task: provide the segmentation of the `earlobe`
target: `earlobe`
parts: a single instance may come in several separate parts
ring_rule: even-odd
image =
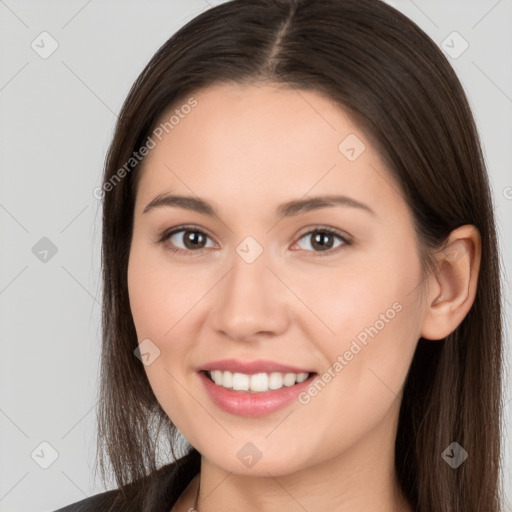
[[[423,338],[433,340],[440,340],[452,333],[462,321],[470,309],[474,301],[476,293],[481,256],[481,240],[479,230],[474,225],[463,225],[451,232],[442,251],[437,254],[436,272],[429,276],[428,281],[429,293],[425,302],[425,312],[421,332]]]

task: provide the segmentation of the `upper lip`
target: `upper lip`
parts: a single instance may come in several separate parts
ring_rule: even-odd
[[[246,374],[267,373],[277,372],[284,373],[314,373],[313,370],[298,367],[271,361],[265,360],[244,361],[233,359],[224,359],[210,362],[197,368],[198,371],[205,371],[218,370],[242,373]]]

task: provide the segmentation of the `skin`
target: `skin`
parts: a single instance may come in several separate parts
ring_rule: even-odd
[[[398,489],[394,468],[394,446],[402,389],[419,337],[442,339],[459,325],[474,301],[480,256],[480,238],[474,226],[461,226],[448,237],[447,250],[437,253],[438,272],[423,276],[411,214],[396,183],[369,140],[344,111],[319,93],[266,85],[213,85],[194,94],[198,104],[146,157],[137,193],[128,274],[130,304],[139,341],[149,338],[160,350],[160,356],[144,369],[159,403],[184,436],[203,455],[200,475],[193,480],[172,510],[178,512],[192,507],[200,478],[200,511],[236,510],[269,512],[287,510],[386,511],[412,511]],[[350,346],[354,338],[398,302],[402,308],[306,406],[296,401],[282,410],[252,419],[224,412],[211,402],[194,368],[216,359],[235,358],[244,360],[267,359],[316,370],[321,376]],[[346,195],[371,207],[373,214],[357,207],[333,205],[287,218],[276,217],[276,209],[281,202],[333,193]],[[211,216],[177,207],[162,206],[143,213],[145,206],[157,195],[166,192],[200,197],[213,205],[219,216]],[[207,233],[202,253],[186,245],[183,231],[158,244],[162,232],[189,223]],[[353,240],[349,246],[333,235],[324,251],[314,246],[315,230],[324,227],[340,230]],[[337,146],[350,134],[355,134],[367,147],[355,161],[349,161]],[[263,253],[249,265],[235,250],[249,234],[262,246]],[[262,453],[261,459],[250,468],[241,463],[236,453],[250,440]],[[186,252],[179,254],[169,251],[173,245]]]

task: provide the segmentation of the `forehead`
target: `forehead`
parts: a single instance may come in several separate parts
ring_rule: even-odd
[[[243,196],[246,206],[257,204],[262,195],[268,200],[301,197],[314,189],[314,193],[345,193],[374,201],[377,195],[395,202],[398,186],[389,187],[393,179],[383,167],[381,159],[366,136],[348,114],[330,99],[317,92],[272,85],[217,84],[194,93],[195,107],[182,108],[190,98],[185,98],[162,115],[159,121],[160,127],[174,115],[175,123],[164,132],[144,161],[138,192],[142,201],[149,201],[158,193],[174,190],[207,197],[218,196],[219,202]]]

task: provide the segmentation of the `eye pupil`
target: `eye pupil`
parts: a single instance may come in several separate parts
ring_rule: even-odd
[[[316,248],[321,248],[319,249],[324,250],[332,247],[332,241],[333,237],[331,233],[321,232],[317,231],[315,235],[313,237],[312,246]],[[331,239],[331,243],[326,243],[326,238],[328,241],[329,237]]]
[[[192,248],[192,249],[196,248],[201,245],[200,238],[204,243],[205,236],[201,233],[194,231],[186,231],[184,236],[185,242],[185,246],[187,246],[187,248]]]

